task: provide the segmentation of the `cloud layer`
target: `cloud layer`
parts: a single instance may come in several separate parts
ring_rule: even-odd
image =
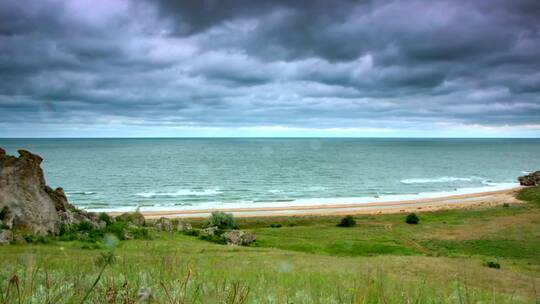
[[[0,136],[104,136],[265,135],[360,135],[465,136],[472,134],[495,136],[540,136],[540,2],[534,0],[454,1],[289,1],[282,0],[243,1],[85,1],[0,1]]]

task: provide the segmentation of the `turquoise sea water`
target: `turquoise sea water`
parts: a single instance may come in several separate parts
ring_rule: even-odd
[[[139,205],[144,210],[219,208],[254,206],[268,206],[345,203],[390,200],[507,188],[515,185],[517,177],[527,172],[540,169],[540,139],[305,139],[0,139],[0,145],[14,155],[19,148],[27,149],[42,156],[47,182],[53,187],[63,187],[72,203],[80,207],[93,210],[133,210]]]

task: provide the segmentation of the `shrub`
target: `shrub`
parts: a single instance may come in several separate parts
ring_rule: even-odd
[[[411,214],[408,214],[405,220],[406,223],[411,224],[418,224],[420,220],[418,216],[414,213],[409,213]]]
[[[106,233],[110,233],[116,236],[118,239],[123,240],[125,239],[125,232],[128,226],[128,223],[122,220],[121,221],[117,221],[108,226],[104,229]]]
[[[113,220],[107,213],[102,212],[101,214],[100,212],[98,219],[106,223],[106,225],[108,225],[112,224]]]
[[[510,207],[509,203],[505,203],[504,202],[503,207],[506,208]]]
[[[94,228],[93,224],[88,221],[81,221],[81,222],[77,224],[77,228],[76,229],[81,232],[89,232],[93,230],[94,230]]]
[[[204,226],[207,227],[218,227],[218,229],[223,230],[232,229],[236,229],[237,227],[235,224],[233,215],[218,211],[214,211],[211,215],[206,221]]]
[[[115,218],[117,222],[120,221],[131,223],[137,226],[144,226],[145,224],[145,219],[142,213],[141,213],[137,211],[136,212],[132,212],[124,213],[120,215]]]
[[[273,223],[269,226],[272,228],[281,228],[282,226],[282,224],[278,223]]]
[[[185,230],[182,232],[186,235],[191,236],[199,236],[200,233],[199,230],[193,229],[189,230]]]
[[[531,203],[540,204],[540,186],[536,186],[534,187],[530,187],[521,189],[516,197],[520,200],[525,201]]]
[[[133,227],[135,228],[130,228],[128,231],[130,232],[134,239],[143,239],[148,240],[152,239],[152,236],[150,234],[148,229],[143,227],[136,227],[138,228]]]
[[[50,239],[48,236],[40,235],[28,235],[24,236],[24,238],[27,243],[36,244],[46,244],[50,243]]]
[[[356,221],[355,221],[353,216],[349,215],[348,215],[341,219],[340,223],[337,224],[338,227],[352,227],[356,225]]]
[[[500,269],[501,267],[499,263],[497,262],[489,261],[485,263],[485,267],[486,266],[490,268]]]

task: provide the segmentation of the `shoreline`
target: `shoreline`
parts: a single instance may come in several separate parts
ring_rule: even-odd
[[[172,218],[201,218],[209,216],[214,211],[220,211],[231,213],[236,217],[262,217],[285,216],[321,216],[355,214],[379,214],[444,210],[462,208],[472,208],[494,206],[506,203],[519,203],[520,201],[515,198],[515,193],[524,187],[518,186],[509,189],[450,195],[439,197],[389,201],[383,202],[350,203],[305,205],[270,207],[253,207],[219,208],[184,210],[140,211],[148,219],[163,217]],[[109,215],[115,216],[124,212],[108,212]]]

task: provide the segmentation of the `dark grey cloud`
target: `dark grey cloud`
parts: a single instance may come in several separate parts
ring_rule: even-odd
[[[503,1],[288,1],[282,0],[240,1],[73,1],[45,0],[41,1],[0,1],[0,113],[0,136],[32,135],[32,130],[39,129],[41,136],[49,130],[61,135],[61,129],[88,127],[113,130],[117,128],[151,128],[159,136],[159,127],[198,128],[279,128],[328,129],[425,130],[465,132],[471,128],[495,133],[509,131],[540,136],[540,2],[533,0]]]

